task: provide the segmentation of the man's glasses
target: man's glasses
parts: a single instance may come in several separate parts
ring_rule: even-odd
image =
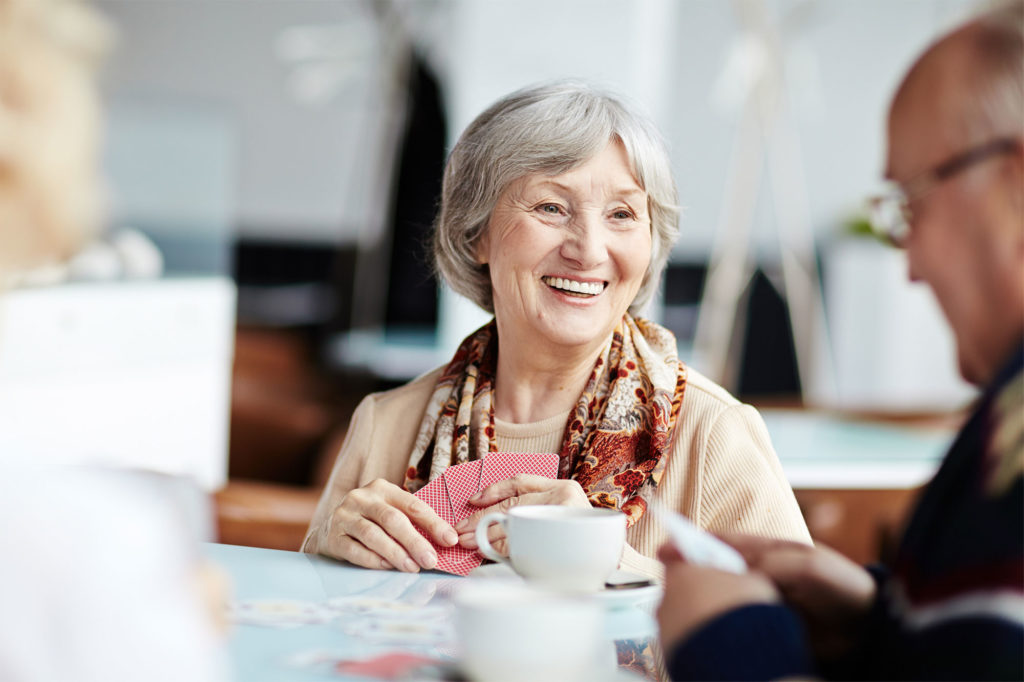
[[[976,164],[993,156],[1018,152],[1022,141],[1012,138],[999,138],[957,154],[936,166],[903,183],[894,183],[887,193],[868,199],[870,221],[873,231],[894,246],[902,249],[909,235],[912,214],[909,204],[935,189],[939,184]]]

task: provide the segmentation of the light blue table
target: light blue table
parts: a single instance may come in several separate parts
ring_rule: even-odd
[[[231,577],[234,601],[254,599],[292,599],[324,604],[333,598],[353,596],[390,600],[421,606],[437,606],[443,612],[439,619],[443,628],[450,619],[452,589],[465,579],[441,573],[404,574],[392,571],[373,571],[349,566],[325,558],[298,553],[209,543],[203,546],[204,555],[222,567]],[[452,656],[454,641],[399,645],[364,635],[359,616],[344,614],[329,622],[284,629],[257,625],[233,624],[229,644],[235,679],[244,682],[291,680],[361,680],[366,678],[341,676],[325,665],[296,666],[292,660],[321,653],[337,658],[365,658],[374,654],[398,650],[435,656]],[[606,611],[606,637],[614,641],[620,657],[643,651],[656,635],[656,624],[651,614],[641,607]],[[645,657],[647,665],[651,665],[649,649]],[[631,674],[628,679],[642,679]]]

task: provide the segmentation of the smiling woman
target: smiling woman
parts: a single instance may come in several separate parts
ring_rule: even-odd
[[[494,314],[494,320],[466,338],[449,364],[395,390],[368,396],[357,409],[302,548],[369,567],[414,571],[436,567],[439,547],[477,548],[472,529],[491,505],[550,504],[614,508],[626,514],[628,531],[621,568],[657,577],[662,569],[654,556],[667,533],[646,510],[655,499],[712,531],[737,531],[809,541],[809,536],[759,414],[678,360],[675,339],[666,329],[636,316],[655,291],[677,231],[676,193],[665,148],[651,122],[618,97],[578,83],[560,82],[514,92],[481,114],[463,134],[448,159],[434,239],[436,267],[451,287]],[[481,510],[452,526],[412,494],[449,468],[498,451],[559,454],[558,479],[521,475],[489,485],[468,501]],[[493,526],[489,538],[501,552],[505,542],[500,527]]]

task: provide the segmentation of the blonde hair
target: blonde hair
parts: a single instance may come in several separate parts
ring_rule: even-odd
[[[489,269],[476,261],[476,250],[499,196],[512,181],[536,173],[558,175],[584,164],[614,139],[623,143],[633,172],[642,188],[647,191],[652,233],[652,251],[648,269],[630,311],[636,313],[649,301],[657,287],[677,234],[678,212],[676,190],[666,147],[653,123],[621,97],[581,82],[560,81],[519,89],[495,103],[469,124],[450,154],[444,173],[440,211],[435,223],[433,249],[436,269],[456,292],[462,294],[488,312],[494,312]]]
[[[99,221],[100,211],[97,170],[99,109],[94,80],[95,67],[109,40],[107,26],[79,0],[0,0],[0,273],[66,257]]]

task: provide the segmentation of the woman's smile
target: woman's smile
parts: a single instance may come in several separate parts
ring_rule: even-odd
[[[605,289],[608,283],[605,281],[582,281],[578,279],[564,277],[546,276],[541,278],[545,284],[557,293],[580,299],[591,299],[601,294]]]

